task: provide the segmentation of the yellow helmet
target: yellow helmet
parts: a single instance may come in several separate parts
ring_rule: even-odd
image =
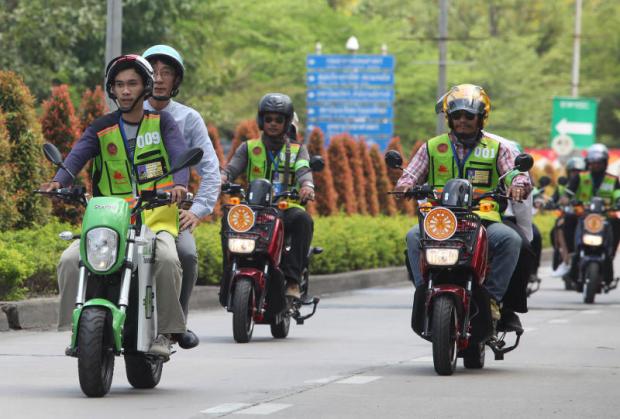
[[[490,112],[490,99],[482,87],[471,84],[461,84],[453,87],[439,99],[435,107],[436,113],[444,112],[447,116],[454,111],[463,110],[482,116],[485,122]]]

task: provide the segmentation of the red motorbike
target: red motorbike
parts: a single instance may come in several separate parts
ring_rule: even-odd
[[[299,197],[295,189],[272,196],[273,186],[267,179],[257,179],[250,183],[247,195],[240,185],[234,184],[223,185],[222,192],[233,196],[225,206],[221,232],[224,263],[224,271],[220,291],[220,302],[228,311],[233,313],[233,337],[237,343],[248,343],[252,336],[254,324],[269,324],[273,338],[287,338],[292,317],[299,325],[315,314],[320,298],[308,296],[309,276],[308,266],[312,256],[323,252],[320,247],[311,247],[305,261],[300,285],[301,297],[297,299],[285,296],[285,279],[280,266],[282,255],[291,248],[285,237],[283,218],[284,211],[288,208],[290,200],[298,201]],[[311,165],[314,172],[323,167],[320,159],[312,158]],[[312,306],[312,312],[302,316],[301,309],[304,305]]]
[[[491,211],[489,201],[484,202],[484,198],[505,199],[500,190],[485,193],[475,199],[471,183],[465,179],[450,179],[440,193],[427,185],[417,186],[406,192],[391,192],[415,199],[428,199],[429,201],[418,206],[418,217],[421,235],[421,251],[420,265],[425,285],[415,290],[412,317],[412,329],[423,338],[432,342],[434,368],[439,375],[450,375],[456,370],[457,357],[462,357],[466,368],[478,369],[484,367],[486,345],[492,349],[496,360],[504,359],[504,354],[517,348],[523,330],[496,330],[491,317],[489,296],[483,285],[489,270],[487,233],[481,219],[474,211]],[[523,172],[529,170],[534,162],[530,155],[522,154],[515,159],[515,170]],[[392,168],[402,169],[402,158],[398,152],[388,151],[385,156],[386,164]],[[505,336],[509,332],[516,332],[516,340],[512,346],[506,346]],[[407,261],[407,266],[411,276],[411,269]]]

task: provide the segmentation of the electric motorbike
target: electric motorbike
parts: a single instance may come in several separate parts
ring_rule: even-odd
[[[233,316],[232,323],[234,340],[239,343],[248,343],[251,339],[255,324],[269,324],[272,336],[281,339],[288,337],[291,318],[301,325],[315,314],[320,298],[309,296],[309,263],[312,256],[322,253],[322,248],[311,246],[304,262],[300,286],[301,297],[296,299],[285,296],[286,281],[280,265],[283,254],[291,248],[285,237],[283,216],[291,201],[299,201],[299,195],[293,188],[274,195],[274,185],[266,179],[257,179],[249,183],[247,194],[239,184],[226,184],[222,186],[222,193],[232,196],[224,207],[221,230],[224,268],[220,294],[220,302]],[[311,160],[310,164],[313,171],[322,170],[324,162],[315,155]],[[312,306],[311,312],[305,315],[301,313],[302,306]]]
[[[113,197],[95,197],[88,200],[84,188],[77,187],[37,192],[72,203],[86,206],[81,233],[77,234],[67,231],[59,235],[64,240],[80,239],[80,264],[76,305],[72,315],[72,336],[66,355],[77,358],[79,380],[82,391],[89,397],[102,397],[109,392],[113,376],[115,356],[124,355],[127,377],[132,387],[145,389],[157,386],[161,378],[164,362],[168,360],[148,352],[157,334],[156,284],[152,272],[156,249],[156,236],[147,226],[141,223],[141,212],[171,203],[170,193],[156,190],[141,192],[133,209],[125,199]],[[202,149],[192,149],[185,153],[177,164],[155,181],[155,183],[170,174],[198,163],[202,156]],[[49,143],[44,145],[44,154],[54,164],[68,171],[57,148]]]
[[[412,314],[412,329],[423,338],[432,342],[434,369],[440,375],[451,375],[456,370],[457,357],[462,357],[466,368],[479,369],[485,366],[485,344],[493,350],[496,360],[502,360],[505,353],[512,351],[518,346],[523,329],[496,330],[490,311],[490,298],[483,285],[489,270],[487,233],[480,217],[474,211],[492,211],[492,205],[484,198],[505,199],[499,189],[474,198],[472,183],[465,179],[450,179],[440,193],[428,185],[416,186],[405,192],[391,192],[406,197],[428,201],[418,206],[418,218],[421,235],[421,251],[420,265],[425,285],[416,289]],[[386,153],[385,160],[389,167],[403,170],[401,154],[393,150]],[[533,163],[531,156],[522,153],[515,161],[516,170],[524,172],[530,169]],[[507,346],[505,338],[508,332],[516,332],[516,339],[513,345]],[[411,267],[407,261],[407,266],[411,276]]]

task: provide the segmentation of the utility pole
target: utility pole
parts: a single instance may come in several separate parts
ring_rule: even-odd
[[[122,0],[107,0],[106,40],[105,61],[105,66],[114,58],[121,55],[122,47]],[[106,99],[110,110],[116,109],[116,104],[112,101],[106,95]]]
[[[439,36],[438,40],[439,50],[439,68],[437,92],[437,98],[441,97],[446,92],[446,71],[447,51],[447,47],[446,43],[447,39],[448,0],[440,0],[439,29]],[[437,117],[436,134],[438,135],[445,131],[445,116],[440,113]]]
[[[578,97],[579,79],[580,55],[581,22],[582,6],[582,0],[575,0],[575,21],[574,34],[573,51],[572,74],[572,79],[571,83],[572,89],[572,97]]]

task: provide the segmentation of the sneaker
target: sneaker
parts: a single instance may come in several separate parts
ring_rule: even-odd
[[[152,344],[148,352],[148,353],[161,356],[165,358],[169,357],[171,353],[171,342],[168,336],[163,334],[159,334],[155,339]]]
[[[494,322],[498,321],[499,320],[501,316],[500,309],[498,302],[494,299],[490,297],[490,305],[491,317]]]
[[[286,296],[291,297],[298,299],[302,298],[301,297],[301,294],[299,284],[293,281],[290,281],[287,283]]]
[[[552,276],[555,277],[561,277],[570,272],[570,264],[566,264],[565,262],[562,262],[557,268],[556,270],[552,271]]]

